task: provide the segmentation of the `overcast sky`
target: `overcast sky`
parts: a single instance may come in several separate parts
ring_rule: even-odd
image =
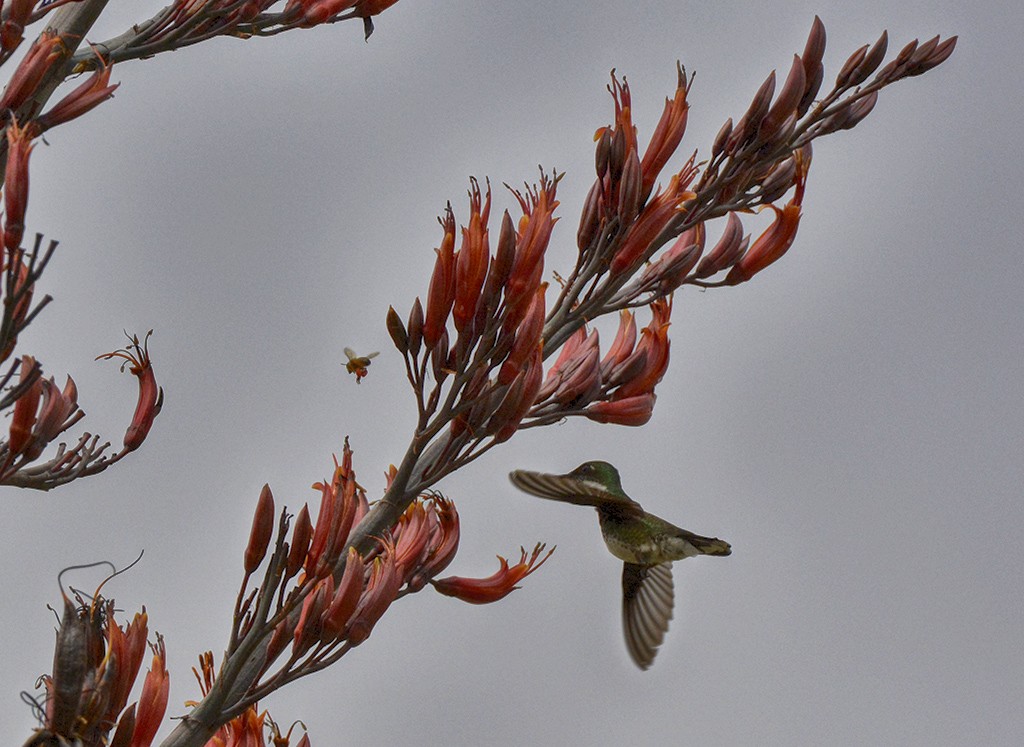
[[[697,72],[684,151],[707,148],[724,118],[739,116],[770,69],[785,73],[818,12],[828,30],[827,82],[853,50],[888,28],[893,52],[914,37],[961,35],[953,58],[934,72],[892,86],[860,127],[816,143],[799,237],[785,259],[742,287],[676,295],[671,360],[652,422],[641,430],[579,422],[527,431],[440,485],[461,511],[464,541],[451,573],[486,576],[521,544],[557,543],[550,563],[501,604],[475,608],[426,591],[395,604],[366,643],[332,669],[294,685],[263,704],[282,724],[303,718],[315,745],[358,744],[1016,744],[1024,730],[1024,551],[1021,543],[1024,428],[1024,281],[1020,245],[1023,12],[1016,2],[528,2],[405,0],[379,18],[368,45],[358,22],[255,41],[222,40],[114,68],[117,96],[83,119],[57,129],[34,151],[28,229],[62,241],[41,288],[56,298],[20,342],[52,374],[73,373],[90,429],[119,442],[135,402],[135,382],[93,357],[123,344],[122,331],[156,330],[150,344],[167,403],[143,449],[109,472],[47,494],[7,489],[4,496],[0,743],[19,744],[34,724],[17,694],[50,668],[59,569],[102,558],[123,566],[145,549],[143,562],[105,589],[129,613],[146,604],[152,628],[166,635],[172,679],[170,714],[198,692],[189,670],[202,650],[223,651],[253,506],[264,481],[294,510],[317,497],[308,486],[329,474],[332,455],[350,435],[359,481],[378,497],[386,467],[403,454],[413,426],[413,400],[383,323],[389,303],[404,313],[427,284],[446,200],[464,221],[469,176],[514,184],[537,178],[537,164],[566,171],[548,270],[570,270],[579,205],[592,180],[592,132],[612,118],[606,85],[611,67],[628,76],[643,143],[674,86],[676,59]],[[628,659],[620,630],[620,564],[604,550],[593,511],[536,500],[513,489],[504,475],[513,468],[565,471],[590,458],[616,462],[628,493],[675,524],[732,542],[733,556],[678,562],[676,617],[652,670],[640,673]],[[114,35],[161,4],[120,4],[92,38]],[[341,368],[345,346],[382,352],[360,387]],[[82,572],[69,581],[92,590],[99,576]]]

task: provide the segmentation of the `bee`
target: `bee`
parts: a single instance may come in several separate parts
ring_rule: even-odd
[[[351,348],[345,347],[344,352],[348,359],[348,361],[345,365],[347,371],[356,375],[356,383],[359,384],[362,378],[368,374],[368,368],[371,363],[371,359],[379,355],[379,352],[373,352],[365,356],[358,356]]]

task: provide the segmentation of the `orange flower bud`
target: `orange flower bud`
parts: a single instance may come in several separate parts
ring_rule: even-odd
[[[169,693],[169,674],[166,668],[166,653],[162,637],[158,636],[157,642],[153,648],[154,654],[151,666],[144,682],[143,691],[138,703],[135,727],[130,747],[149,747],[152,743],[165,714]]]
[[[605,193],[603,179],[597,179],[593,184],[585,200],[577,235],[577,245],[581,252],[587,250],[598,234],[605,222],[606,218]]]
[[[470,194],[471,211],[469,225],[462,230],[462,244],[455,260],[455,294],[453,315],[456,328],[461,334],[475,317],[477,305],[486,275],[490,257],[487,225],[489,218],[491,195],[489,184],[482,206],[479,185],[474,178]]]
[[[400,317],[398,315],[393,306],[390,306],[386,316],[386,326],[393,342],[400,353],[406,355],[409,350],[409,342],[408,335]]]
[[[454,253],[455,225],[454,215],[449,205],[444,217],[439,220],[445,232],[440,246],[437,250],[437,257],[429,288],[425,319],[423,325],[423,338],[429,350],[434,348],[443,333],[448,315],[454,302],[455,286],[455,257]]]
[[[304,504],[296,519],[292,535],[292,540],[284,574],[285,579],[292,578],[302,566],[309,550],[312,533],[312,526],[307,505]]]
[[[677,148],[685,132],[687,122],[689,105],[686,99],[689,88],[684,68],[680,65],[677,69],[678,75],[677,89],[673,98],[666,100],[662,115],[644,154],[642,162],[643,182],[641,199],[645,200],[650,194],[658,175]]]
[[[636,220],[629,228],[610,264],[610,271],[613,275],[631,271],[653,252],[652,244],[681,209],[682,203],[694,196],[692,192],[687,192],[686,188],[696,172],[692,159],[680,173],[673,175],[667,188],[660,192],[649,202]]]
[[[408,347],[409,353],[413,356],[418,355],[422,339],[424,316],[422,306],[417,296],[410,311],[409,319],[407,324],[408,338]]]
[[[538,563],[538,558],[545,548],[545,544],[537,544],[528,559],[526,549],[521,548],[521,560],[515,565],[510,567],[507,560],[501,556],[497,556],[500,564],[499,570],[490,577],[479,579],[452,576],[430,582],[439,593],[457,598],[463,601],[474,604],[486,604],[500,600],[519,587],[515,585],[542,566],[554,551],[553,547]]]
[[[805,75],[805,89],[796,111],[798,117],[803,117],[809,109],[817,95],[824,77],[824,69],[822,61],[826,45],[826,35],[824,26],[819,17],[816,15],[801,57]]]
[[[275,507],[271,489],[266,483],[262,488],[255,512],[248,543],[244,556],[244,569],[247,576],[252,574],[259,566],[265,556],[273,531],[275,520]]]
[[[518,192],[514,193],[520,203],[524,214],[520,222],[519,238],[516,255],[505,289],[506,310],[506,324],[516,326],[526,313],[542,273],[544,257],[556,219],[552,215],[559,203],[555,197],[560,174],[551,179],[542,174],[541,181],[536,190],[528,191],[525,197]]]
[[[728,216],[724,230],[719,240],[708,255],[704,257],[693,274],[694,278],[705,278],[713,275],[735,263],[742,255],[746,248],[743,236],[743,228],[741,220],[735,212],[731,212]]]
[[[804,93],[806,81],[804,67],[799,56],[794,55],[792,66],[787,78],[770,110],[760,123],[758,134],[758,139],[762,142],[767,142],[780,132],[785,121],[794,114]]]

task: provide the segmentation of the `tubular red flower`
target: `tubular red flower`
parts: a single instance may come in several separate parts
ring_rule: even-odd
[[[34,146],[32,142],[35,135],[30,124],[20,128],[13,118],[7,129],[8,154],[5,172],[4,193],[4,246],[12,253],[19,249],[24,230],[24,223],[29,190],[29,158]]]
[[[335,592],[333,579],[328,576],[319,581],[314,589],[305,598],[293,635],[292,651],[294,656],[300,656],[321,641],[323,630],[322,628],[324,613]]]
[[[656,397],[653,393],[646,393],[611,401],[596,402],[588,406],[584,413],[588,419],[601,423],[611,423],[629,426],[640,426],[646,424],[651,418]]]
[[[119,84],[110,85],[109,81],[113,65],[107,65],[102,56],[97,53],[95,57],[100,65],[91,76],[46,112],[35,120],[40,131],[44,131],[53,127],[81,116],[113,96],[113,92],[118,88]]]
[[[670,220],[676,216],[684,202],[694,197],[694,193],[686,189],[696,172],[695,165],[692,158],[678,174],[673,175],[667,187],[648,202],[636,220],[630,227],[610,263],[610,271],[613,275],[629,271],[645,259],[650,252],[652,243],[666,227]]]
[[[535,293],[532,301],[522,322],[515,333],[515,339],[507,358],[499,371],[498,383],[503,385],[511,383],[521,371],[524,364],[534,351],[541,344],[546,309],[545,304],[545,295],[548,284],[545,282],[540,284]]]
[[[395,563],[395,549],[393,543],[388,540],[383,543],[383,555],[374,559],[370,579],[361,598],[356,610],[353,614],[344,637],[350,645],[355,646],[360,644],[368,638],[373,628],[396,597],[403,581],[402,574]]]
[[[43,77],[52,66],[63,56],[65,48],[60,36],[50,31],[44,31],[33,44],[12,75],[0,99],[0,111],[18,110],[35,91]]]
[[[506,441],[514,434],[534,403],[538,401],[540,389],[543,383],[543,360],[541,348],[538,346],[531,357],[524,372],[522,394],[517,407],[513,411],[507,422],[498,429],[494,436],[494,441],[498,443]]]
[[[542,566],[554,551],[554,547],[537,562],[546,545],[538,543],[529,558],[525,549],[521,548],[521,559],[517,564],[510,567],[507,560],[501,556],[497,556],[500,564],[499,570],[490,577],[480,579],[452,576],[430,582],[439,593],[473,604],[487,604],[500,600],[519,587],[515,585]]]
[[[666,100],[662,115],[645,152],[641,164],[643,176],[643,187],[641,196],[644,201],[650,194],[658,175],[677,148],[685,132],[689,106],[687,99],[689,87],[684,68],[678,67],[678,79],[677,88],[673,98]]]
[[[453,312],[453,319],[457,330],[462,333],[474,318],[481,291],[487,272],[490,256],[487,226],[491,201],[491,195],[489,183],[486,192],[486,196],[481,205],[481,194],[478,182],[474,178],[470,193],[470,218],[468,227],[462,229],[462,243],[455,261],[455,294]]]
[[[142,344],[136,335],[129,338],[132,343],[128,347],[98,356],[96,360],[118,358],[122,358],[121,371],[128,365],[130,373],[139,379],[139,392],[137,406],[131,423],[126,431],[124,438],[124,448],[129,451],[135,450],[144,442],[155,418],[163,407],[163,390],[157,385],[148,350],[148,340],[153,330],[149,330]]]
[[[169,692],[169,674],[166,668],[166,653],[162,637],[158,636],[157,642],[153,647],[154,654],[151,666],[144,682],[143,689],[138,705],[135,727],[132,737],[131,747],[149,747],[152,743],[165,715]]]
[[[327,643],[337,639],[341,636],[356,608],[363,591],[364,563],[358,552],[353,548],[349,548],[345,569],[334,593],[322,615],[321,623],[322,631],[322,640]]]
[[[34,428],[32,442],[25,450],[25,456],[30,461],[36,459],[43,451],[47,445],[75,421],[73,417],[77,410],[77,388],[73,380],[68,375],[64,391],[59,390],[52,378],[39,381],[42,388],[42,402],[39,408],[38,418]]]
[[[540,184],[535,189],[529,190],[525,196],[517,192],[513,193],[519,201],[523,211],[519,224],[517,251],[505,288],[506,312],[506,328],[515,327],[523,319],[543,271],[544,255],[548,245],[553,227],[557,221],[553,214],[559,203],[555,198],[560,174],[550,179],[542,173]]]
[[[728,285],[736,285],[746,281],[765,268],[779,259],[789,248],[795,239],[801,215],[801,208],[810,158],[804,156],[801,150],[794,155],[797,168],[795,196],[781,210],[773,205],[767,205],[775,214],[775,219],[771,226],[763,232],[727,275],[724,282]]]
[[[642,332],[642,337],[637,347],[637,351],[643,351],[646,355],[645,366],[638,374],[618,387],[614,395],[614,399],[624,399],[642,394],[653,393],[655,386],[663,377],[669,362],[670,341],[668,337],[672,304],[670,299],[659,299],[651,304],[652,318],[650,323]]]
[[[8,448],[8,454],[5,467],[10,465],[16,457],[22,453],[30,443],[37,416],[37,411],[42,391],[41,375],[37,375],[35,380],[16,402],[14,408],[9,429]],[[20,380],[23,384],[32,376],[37,365],[33,356],[24,355],[20,365]]]
[[[418,498],[408,506],[392,530],[396,538],[396,564],[407,577],[414,569],[421,559],[426,550],[430,537],[431,529],[422,499]]]
[[[0,49],[10,53],[22,42],[24,28],[29,22],[36,0],[12,0],[5,9],[7,17],[0,26]]]
[[[637,332],[634,314],[626,308],[620,312],[620,321],[616,336],[601,362],[601,379],[606,379],[613,369],[627,358],[633,350],[636,342]]]
[[[441,337],[444,330],[447,318],[454,302],[455,280],[455,257],[454,252],[455,230],[455,217],[449,205],[443,218],[438,218],[445,232],[440,246],[437,250],[437,257],[428,292],[426,312],[423,324],[423,339],[428,349],[433,349]]]

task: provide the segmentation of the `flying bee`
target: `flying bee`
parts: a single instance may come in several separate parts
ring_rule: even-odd
[[[379,352],[373,352],[365,356],[358,356],[351,348],[345,347],[344,352],[348,359],[348,361],[345,365],[347,371],[356,375],[356,381],[358,385],[362,378],[368,375],[368,368],[371,363],[371,359],[379,355]]]

